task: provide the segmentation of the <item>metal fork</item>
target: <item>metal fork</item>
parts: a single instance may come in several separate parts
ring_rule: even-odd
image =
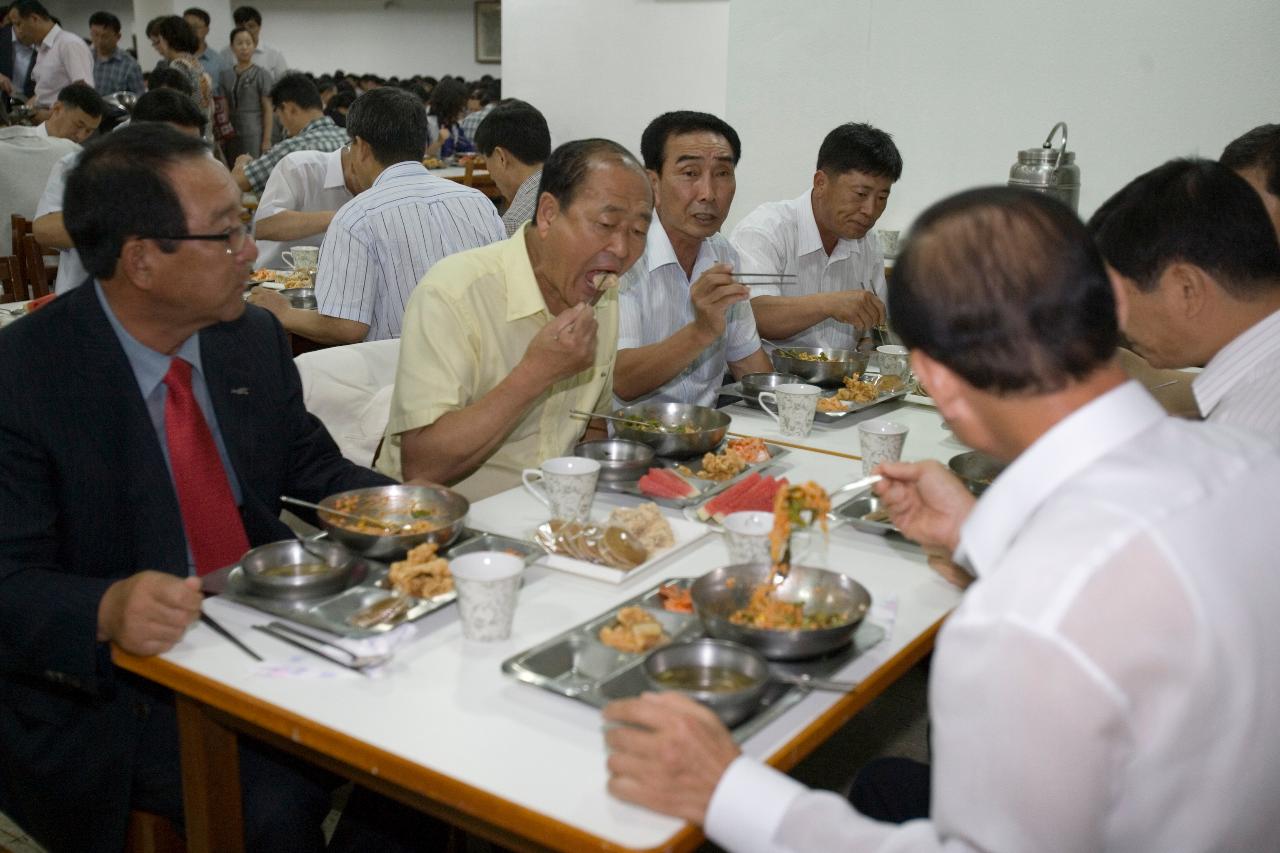
[[[364,674],[365,669],[379,665],[390,660],[392,654],[366,655],[359,655],[343,647],[279,621],[273,621],[265,625],[254,625],[253,628],[332,663]],[[337,651],[346,656],[350,662],[346,663],[302,642],[298,637]]]

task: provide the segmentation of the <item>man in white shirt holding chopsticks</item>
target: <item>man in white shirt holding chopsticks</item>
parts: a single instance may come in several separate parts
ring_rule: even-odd
[[[1073,212],[1046,196],[1000,186],[963,193],[934,205],[917,220],[895,275],[889,305],[917,372],[959,439],[1011,464],[978,502],[937,462],[885,464],[878,490],[901,530],[977,577],[939,635],[930,684],[933,757],[928,815],[899,825],[871,820],[834,793],[813,791],[742,754],[711,712],[677,695],[647,695],[607,707],[609,757],[610,789],[617,796],[704,825],[712,840],[731,851],[831,850],[1177,851],[1270,849],[1280,829],[1273,793],[1280,788],[1280,743],[1272,735],[1280,704],[1280,577],[1273,569],[1280,537],[1270,519],[1280,457],[1266,442],[1239,430],[1171,419],[1116,363],[1118,333],[1112,289],[1099,254]]]
[[[885,320],[886,285],[883,250],[874,228],[886,206],[893,185],[902,175],[902,159],[890,135],[866,123],[846,123],[830,131],[820,147],[812,187],[795,200],[763,203],[737,224],[730,238],[741,259],[742,273],[795,275],[796,281],[783,289],[774,284],[752,285],[751,305],[761,337],[791,347],[818,347],[854,350],[871,329]]]
[[[1262,201],[1247,181],[1229,168],[1211,160],[1173,160],[1137,178],[1109,199],[1090,219],[1089,226],[1106,261],[1116,289],[1121,326],[1136,352],[1156,368],[1204,367],[1190,382],[1201,417],[1255,431],[1274,442],[1280,442],[1280,246]]]

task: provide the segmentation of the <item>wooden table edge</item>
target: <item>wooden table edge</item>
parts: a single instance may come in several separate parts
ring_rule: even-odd
[[[113,647],[113,661],[121,668],[158,683],[225,718],[222,724],[308,758],[319,756],[337,772],[381,792],[506,845],[526,849],[541,849],[521,841],[560,850],[592,849],[614,853],[649,853],[694,850],[705,838],[700,829],[688,824],[660,845],[646,851],[617,844],[363,742],[283,708],[158,657],[138,657]],[[768,759],[767,763],[785,773],[796,765],[931,650],[944,615]],[[508,827],[520,827],[518,836]],[[220,724],[210,717],[208,724]]]

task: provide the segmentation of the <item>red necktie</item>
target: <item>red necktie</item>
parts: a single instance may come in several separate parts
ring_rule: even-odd
[[[165,404],[165,428],[171,466],[187,540],[199,576],[239,560],[249,547],[242,521],[212,434],[193,394],[191,382],[191,364],[175,356],[163,381],[168,389]]]

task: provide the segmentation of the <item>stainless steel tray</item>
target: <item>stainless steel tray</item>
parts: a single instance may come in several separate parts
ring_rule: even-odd
[[[880,535],[892,534],[902,536],[901,532],[889,521],[868,520],[865,516],[881,509],[879,499],[873,495],[862,495],[833,508],[829,515],[830,520],[840,521],[864,532]]]
[[[358,562],[346,589],[336,595],[300,600],[284,600],[253,595],[244,580],[241,568],[237,563],[206,576],[206,586],[221,587],[220,594],[249,607],[342,637],[365,638],[384,633],[404,623],[421,618],[452,603],[457,593],[452,592],[426,599],[417,599],[403,619],[369,628],[357,628],[347,624],[347,618],[390,594],[380,585],[389,571],[389,564],[362,558]],[[528,541],[464,528],[457,540],[444,550],[443,555],[448,558],[479,550],[507,551],[522,556],[528,564],[546,554],[542,547]],[[222,579],[214,577],[226,573]]]
[[[657,590],[666,584],[686,588],[696,579],[686,578],[663,582],[609,610],[503,662],[501,671],[517,680],[599,708],[616,699],[634,697],[650,688],[640,667],[647,653],[622,653],[598,641],[599,629],[616,621],[617,612],[627,606],[643,606],[661,623],[673,642],[706,636],[698,616],[664,610]],[[829,677],[885,638],[884,628],[864,619],[849,645],[826,656],[800,661],[770,663],[771,669],[784,674]],[[741,743],[806,696],[809,689],[771,681],[756,711],[732,730],[735,740]]]
[[[819,411],[815,413],[814,421],[819,424],[832,425],[837,425],[846,419],[847,415],[877,406],[904,397],[909,392],[905,389],[887,394],[867,403],[856,403],[850,406],[844,414],[829,413]],[[725,396],[738,398],[737,404],[760,410],[762,410],[757,400],[745,394],[739,382],[735,382],[720,388],[718,393]],[[823,393],[824,397],[834,396],[834,393]]]
[[[771,457],[768,461],[750,464],[734,477],[721,481],[706,481],[706,487],[696,495],[687,498],[671,499],[646,495],[639,489],[638,480],[621,482],[599,482],[596,491],[631,495],[666,506],[679,509],[698,505],[754,472],[760,472],[774,465],[789,453],[786,447],[765,443]],[[684,460],[674,460],[661,457],[656,457],[654,467],[674,468],[682,463],[695,471],[700,463],[700,458]],[[718,452],[727,444],[727,440],[713,451]],[[696,485],[699,481],[695,478],[690,478]]]

